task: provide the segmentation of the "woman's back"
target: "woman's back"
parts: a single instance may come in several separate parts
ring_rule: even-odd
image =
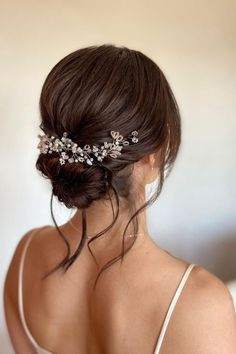
[[[84,249],[79,260],[63,276],[59,271],[41,282],[40,278],[58,262],[64,255],[64,247],[58,236],[55,228],[46,228],[26,236],[19,245],[15,258],[14,268],[19,266],[24,250],[28,246],[22,270],[22,280],[23,307],[26,324],[32,337],[41,348],[45,348],[50,352],[58,354],[68,353],[73,354],[90,353],[94,354],[143,353],[153,354],[156,347],[158,338],[170,303],[183,275],[189,267],[186,263],[162,250],[150,241],[128,253],[121,268],[118,261],[100,277],[95,293],[91,290],[97,273],[97,269],[86,247]],[[206,286],[206,279],[216,283],[218,287],[222,286],[219,280],[203,269],[195,266],[190,272],[169,323],[161,349],[161,354],[178,353],[177,348],[181,348],[181,354],[188,353],[183,349],[191,347],[186,336],[187,327],[191,326],[191,322],[183,324],[183,319],[189,319],[187,312],[193,305],[198,309],[202,304],[200,284]],[[14,342],[17,336],[12,323],[18,320],[20,329],[24,332],[17,309],[18,305],[16,290],[16,271],[13,276],[10,269],[6,284],[7,292],[14,304],[15,314],[6,311],[9,329]],[[22,336],[22,347],[31,348],[30,343],[26,336]],[[29,350],[18,353],[35,353]],[[197,294],[201,295],[197,304]]]

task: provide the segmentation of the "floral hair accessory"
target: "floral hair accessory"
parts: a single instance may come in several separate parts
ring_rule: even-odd
[[[129,136],[126,140],[119,132],[114,131],[110,131],[110,134],[113,139],[113,142],[105,142],[99,146],[95,145],[91,146],[87,144],[83,148],[79,146],[68,137],[68,133],[64,132],[62,138],[57,138],[53,136],[43,135],[38,135],[40,141],[37,147],[41,153],[45,154],[49,153],[50,154],[56,152],[60,155],[59,161],[61,165],[65,164],[67,162],[71,163],[78,162],[85,162],[89,165],[93,165],[94,158],[101,163],[105,157],[109,156],[113,158],[117,158],[121,153],[123,147],[129,145],[131,141],[133,144],[138,142],[138,131],[132,131]]]

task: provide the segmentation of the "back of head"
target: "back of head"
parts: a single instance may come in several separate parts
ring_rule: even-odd
[[[109,140],[110,131],[117,131],[125,137],[132,131],[138,131],[139,137],[139,144],[125,146],[121,155],[116,158],[106,157],[101,164],[96,164],[89,166],[81,162],[70,164],[59,165],[59,154],[40,154],[36,164],[37,168],[51,181],[54,195],[69,208],[76,207],[84,210],[90,206],[92,202],[106,197],[111,189],[116,191],[118,197],[128,202],[134,199],[132,195],[132,167],[135,162],[154,152],[158,153],[159,175],[161,187],[165,176],[171,168],[176,157],[180,143],[180,119],[178,107],[170,87],[163,73],[156,63],[139,51],[112,45],[106,44],[98,46],[92,46],[80,49],[66,56],[55,65],[48,75],[43,86],[40,99],[41,127],[45,134],[61,138],[65,131],[70,138],[80,146],[101,144]]]

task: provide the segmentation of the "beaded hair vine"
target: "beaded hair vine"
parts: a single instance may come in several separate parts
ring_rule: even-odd
[[[42,135],[38,135],[40,141],[37,147],[41,153],[45,154],[49,153],[50,154],[56,152],[60,155],[59,161],[62,166],[67,162],[71,163],[78,162],[84,162],[89,165],[93,165],[94,158],[101,163],[105,157],[109,156],[113,158],[117,158],[121,153],[123,147],[129,145],[131,140],[132,143],[138,143],[138,131],[132,131],[128,137],[129,138],[124,138],[119,132],[115,131],[110,131],[110,134],[113,139],[113,142],[105,142],[99,146],[95,145],[91,146],[87,144],[82,148],[78,144],[74,142],[68,137],[68,133],[64,132],[62,138],[57,138],[53,136],[49,136],[46,134]]]

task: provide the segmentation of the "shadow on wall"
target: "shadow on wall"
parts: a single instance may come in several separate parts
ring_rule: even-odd
[[[201,264],[206,266],[206,268],[220,278],[223,282],[227,282],[236,279],[236,231],[235,233],[222,236],[218,238],[215,242],[208,245],[204,246],[202,250],[199,250]]]

